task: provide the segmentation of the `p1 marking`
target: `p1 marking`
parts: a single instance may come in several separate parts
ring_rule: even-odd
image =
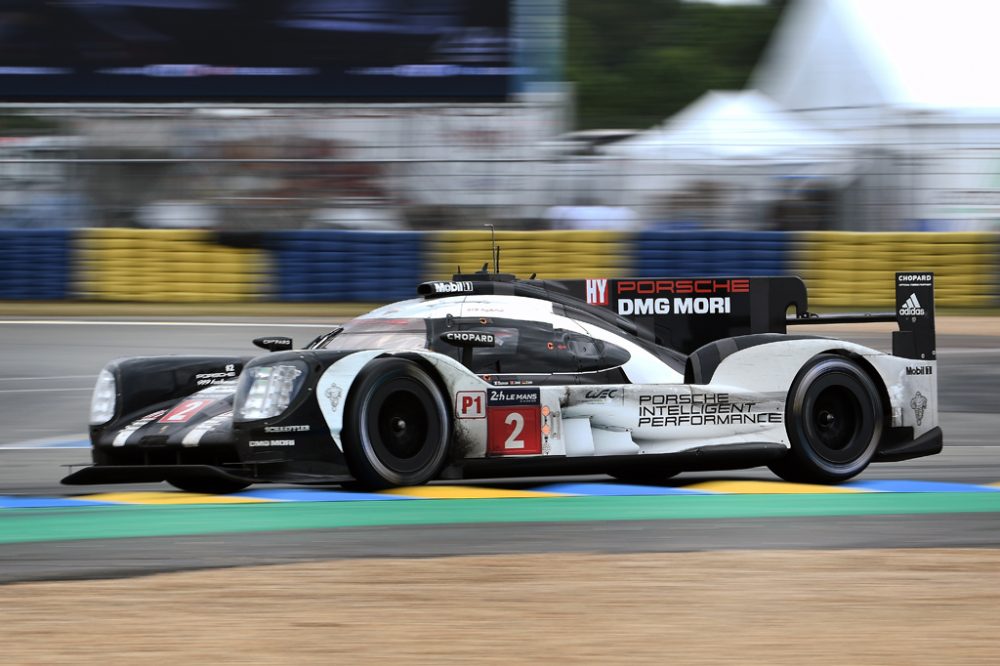
[[[456,393],[456,407],[455,411],[459,419],[472,419],[485,418],[486,414],[485,406],[486,400],[486,391],[460,391]]]

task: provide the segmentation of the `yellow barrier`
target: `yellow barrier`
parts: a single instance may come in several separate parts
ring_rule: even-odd
[[[935,300],[939,307],[982,307],[996,304],[998,234],[976,232],[933,233],[807,232],[798,235],[792,264],[796,272],[804,278],[808,287],[810,307],[894,307],[894,281],[896,271],[927,271],[935,273]]]
[[[524,279],[536,272],[539,279],[583,278],[627,275],[630,265],[627,233],[592,231],[497,231],[496,236],[497,244],[501,247],[500,266],[501,272],[512,273]],[[446,231],[429,234],[425,264],[428,279],[448,279],[460,265],[463,272],[476,272],[487,262],[492,272],[490,231]]]
[[[945,307],[988,307],[997,305],[1000,233],[911,233],[807,232],[794,235],[790,268],[807,281],[811,307],[876,308],[891,309],[894,304],[894,275],[896,271],[933,271],[936,275],[937,305]],[[201,230],[155,230],[110,228],[80,230],[73,241],[75,297],[89,300],[167,302],[244,302],[271,298],[272,277],[268,251],[230,247],[214,244],[212,232]],[[536,272],[539,278],[563,279],[630,275],[632,268],[632,238],[624,233],[597,231],[500,231],[495,235],[501,250],[501,270],[525,278]],[[423,265],[426,279],[447,279],[461,266],[464,272],[477,272],[485,263],[493,270],[489,230],[435,232],[427,234]]]
[[[74,273],[77,297],[88,300],[166,302],[244,302],[264,299],[269,279],[268,252],[261,250],[226,247],[213,243],[211,232],[200,230],[154,230],[109,228],[81,230],[76,237]]]

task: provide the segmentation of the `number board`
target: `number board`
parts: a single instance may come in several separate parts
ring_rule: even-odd
[[[540,426],[540,391],[536,388],[493,388],[488,391],[487,417],[488,437],[487,455],[537,455],[542,453],[542,446]]]

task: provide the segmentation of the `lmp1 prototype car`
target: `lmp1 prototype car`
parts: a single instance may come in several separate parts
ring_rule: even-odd
[[[524,280],[485,270],[418,285],[418,298],[384,306],[337,327],[296,350],[289,338],[259,338],[253,342],[271,352],[255,357],[163,356],[120,359],[102,369],[94,390],[90,417],[93,463],[62,479],[67,484],[165,481],[188,491],[232,492],[258,482],[347,484],[366,489],[419,484],[432,480],[536,474],[605,473],[629,481],[656,482],[686,470],[732,469],[766,465],[783,479],[833,484],[852,478],[873,462],[901,460],[940,452],[943,438],[938,423],[932,274],[897,273],[894,313],[820,316],[808,313],[806,287],[797,277]],[[786,333],[788,324],[896,320],[892,355],[832,338]]]

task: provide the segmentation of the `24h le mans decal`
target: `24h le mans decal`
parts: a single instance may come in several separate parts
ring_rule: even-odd
[[[541,410],[540,391],[536,388],[493,388],[488,391],[487,417],[488,437],[487,455],[538,455],[542,453],[541,429]]]

